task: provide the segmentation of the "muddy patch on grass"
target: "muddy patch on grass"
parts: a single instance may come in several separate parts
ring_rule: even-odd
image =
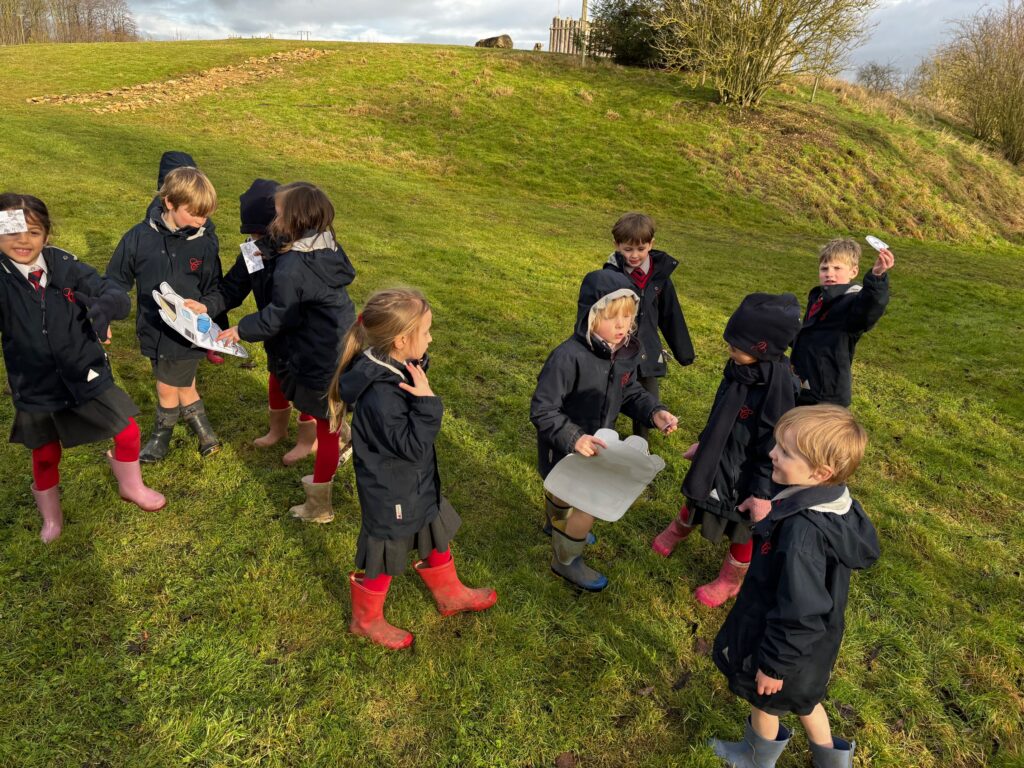
[[[209,94],[263,80],[283,74],[285,65],[313,61],[335,52],[311,48],[301,48],[260,57],[251,57],[237,65],[216,67],[164,81],[144,83],[85,94],[64,94],[29,97],[26,102],[33,104],[57,104],[94,105],[91,110],[97,113],[132,112],[150,107],[172,105],[190,101]]]

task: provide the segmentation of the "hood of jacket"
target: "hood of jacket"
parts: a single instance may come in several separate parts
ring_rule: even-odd
[[[611,270],[601,269],[589,273],[584,277],[579,293],[575,335],[594,352],[601,348],[610,352],[608,345],[592,336],[590,329],[593,320],[601,309],[614,300],[621,297],[631,297],[638,306],[639,298],[634,289],[632,281],[622,273]]]
[[[306,265],[324,284],[333,289],[340,289],[350,284],[354,278],[355,272],[349,260],[330,232],[310,233],[293,243],[289,251],[302,259]]]
[[[370,349],[364,349],[349,365],[339,379],[339,393],[343,401],[349,404],[354,404],[367,388],[379,381],[388,381],[396,386],[401,382],[409,383],[409,378],[399,362],[390,357],[380,357]],[[425,372],[429,367],[429,356],[425,356],[419,361],[409,361],[419,363]]]
[[[158,191],[162,187],[165,177],[173,170],[183,167],[190,167],[197,168],[198,166],[190,154],[180,151],[168,151],[163,153],[160,160],[158,173],[157,186]]]
[[[769,529],[783,519],[800,513],[821,532],[841,563],[852,569],[863,569],[874,563],[881,553],[876,531],[862,509],[852,498],[847,486],[817,486],[805,487],[793,486],[785,489],[773,499],[772,513],[754,528],[762,536],[766,524]]]

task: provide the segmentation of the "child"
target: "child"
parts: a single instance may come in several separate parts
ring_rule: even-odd
[[[677,420],[655,396],[638,384],[636,376],[641,347],[635,336],[638,299],[630,279],[615,271],[600,270],[586,274],[580,288],[575,334],[556,348],[549,356],[542,369],[531,404],[531,420],[538,434],[538,469],[544,478],[558,462],[573,451],[587,457],[595,455],[605,444],[593,434],[602,427],[613,428],[620,411],[667,434],[676,430]],[[560,500],[546,495],[546,510],[552,537],[552,571],[576,586],[589,591],[600,591],[608,585],[607,577],[586,565],[582,556],[595,518],[584,512],[573,509]]]
[[[289,509],[292,515],[306,522],[329,523],[334,517],[331,502],[332,481],[341,459],[340,433],[343,423],[332,429],[329,422],[327,393],[341,353],[341,341],[354,320],[354,308],[346,290],[356,273],[343,249],[336,243],[333,227],[334,209],[326,194],[311,184],[300,182],[281,186],[275,194],[275,216],[269,232],[279,245],[269,303],[219,335],[223,339],[257,341],[273,340],[274,348],[281,351],[284,358],[276,374],[284,399],[295,404],[300,411],[315,418],[316,454],[313,474],[302,477],[306,501]]]
[[[352,433],[356,482],[362,513],[362,525],[357,542],[356,567],[362,571],[349,573],[353,616],[349,631],[393,650],[411,646],[413,635],[388,623],[383,616],[383,607],[392,577],[405,572],[408,552],[417,548],[422,559],[413,566],[432,593],[442,616],[464,611],[483,611],[496,603],[498,594],[491,588],[466,588],[459,579],[448,547],[462,520],[440,492],[440,481],[434,444],[441,427],[443,404],[432,391],[426,375],[432,320],[431,308],[422,294],[412,289],[393,289],[376,292],[367,302],[357,322],[346,335],[343,352],[330,387],[331,424],[336,430],[343,422],[347,406],[353,409]]]
[[[772,450],[773,480],[787,487],[774,497],[769,514],[755,523],[754,534],[758,543],[748,578],[716,639],[713,658],[734,693],[752,704],[743,742],[711,741],[715,753],[732,765],[773,767],[792,733],[779,723],[779,716],[794,711],[804,725],[815,768],[851,768],[856,743],[833,737],[822,701],[841,644],[851,571],[868,567],[880,556],[875,530],[858,502],[852,499],[845,484],[861,461],[868,437],[846,409],[833,405],[794,408],[780,419],[776,429],[777,446]]]
[[[43,521],[40,537],[47,544],[61,535],[63,516],[58,485],[61,449],[114,438],[114,451],[106,456],[118,483],[121,497],[149,512],[163,508],[165,497],[144,485],[138,460],[140,436],[134,417],[139,411],[129,396],[115,384],[103,344],[108,342],[110,321],[128,316],[131,301],[120,288],[69,253],[47,244],[51,228],[47,206],[36,197],[12,193],[0,194],[0,211],[23,211],[28,230],[0,236],[0,335],[15,411],[10,443],[20,443],[32,450],[33,494]]]
[[[196,388],[195,375],[204,352],[162,321],[152,291],[165,281],[182,297],[206,303],[217,288],[222,275],[217,240],[206,233],[205,222],[216,206],[216,192],[206,176],[193,167],[178,167],[167,174],[145,220],[136,225],[123,236],[107,268],[106,275],[127,291],[137,284],[137,311],[136,328],[142,354],[150,360],[156,381],[157,413],[153,432],[140,454],[141,462],[156,462],[165,458],[179,413],[197,437],[200,456],[206,457],[220,450],[221,445],[207,418],[204,405]]]
[[[252,273],[243,255],[239,255],[234,265],[222,279],[220,288],[207,305],[189,301],[184,303],[194,311],[213,315],[240,306],[251,291],[254,296],[257,308],[261,310],[271,303],[274,273],[279,262],[276,245],[267,233],[276,214],[274,198],[280,186],[275,180],[256,179],[247,191],[240,196],[241,233],[250,235],[250,240],[259,250],[262,266]],[[280,335],[264,340],[268,373],[269,431],[252,442],[258,448],[270,447],[287,435],[291,414],[291,404],[281,391],[280,378],[288,352],[286,336]],[[299,415],[297,445],[282,456],[282,461],[287,466],[293,465],[316,450],[316,422],[313,416],[303,413]]]
[[[162,187],[167,174],[174,169],[181,167],[190,167],[199,168],[197,164],[190,154],[179,151],[168,151],[163,154],[160,160],[157,183],[157,191]],[[213,350],[205,350],[206,360],[212,364],[219,365],[224,363],[224,358]],[[205,236],[217,241],[216,229],[213,220],[208,218],[205,224]],[[220,328],[228,328],[229,322],[226,312],[214,315],[213,320]],[[159,191],[149,207],[160,206]]]
[[[659,334],[660,330],[677,362],[684,367],[693,363],[695,354],[671,276],[678,265],[677,261],[663,251],[652,250],[656,226],[651,218],[641,213],[627,213],[618,220],[612,230],[616,250],[609,258],[604,268],[621,272],[631,279],[640,298],[637,322],[639,339],[643,347],[638,368],[638,382],[657,399],[659,395],[659,378],[667,375],[668,369]],[[648,426],[641,421],[633,420],[633,433],[647,439]]]
[[[724,376],[715,397],[706,427],[683,456],[693,462],[681,486],[686,499],[677,516],[651,543],[654,551],[666,558],[699,524],[703,537],[714,543],[726,536],[732,542],[716,580],[697,588],[695,595],[702,604],[715,608],[737,594],[751,559],[751,533],[747,513],[767,510],[772,494],[770,450],[774,447],[773,429],[779,418],[795,405],[795,384],[785,352],[799,329],[799,305],[794,294],[749,294],[727,323],[723,336],[729,347],[730,361],[725,365]]]
[[[888,270],[894,265],[894,255],[887,249],[880,252],[871,270],[861,285],[851,283],[859,272],[860,245],[852,239],[833,239],[822,248],[819,259],[819,285],[809,292],[807,309],[802,327],[793,346],[792,357],[793,367],[801,382],[798,404],[833,403],[849,407],[851,400],[852,376],[851,369],[855,347],[861,336],[874,327],[883,314],[889,300]]]

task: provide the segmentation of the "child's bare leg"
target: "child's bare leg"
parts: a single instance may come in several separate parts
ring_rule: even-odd
[[[827,714],[820,702],[809,715],[804,716],[800,716],[801,723],[805,730],[809,741],[819,745],[831,748],[834,745]]]
[[[180,388],[158,381],[156,383],[156,389],[159,405],[164,409],[178,408],[181,404],[179,393]]]
[[[565,531],[566,535],[574,539],[583,540],[590,531],[595,521],[594,517],[575,508],[567,520],[565,526]]]
[[[193,379],[190,385],[186,387],[179,387],[175,388],[179,406],[183,407],[190,405],[201,399],[197,389],[195,379]]]
[[[778,716],[769,714],[755,707],[751,707],[751,725],[756,733],[764,739],[774,741],[778,736],[780,722]]]

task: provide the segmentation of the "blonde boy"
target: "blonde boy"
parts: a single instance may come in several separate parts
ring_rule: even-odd
[[[593,435],[600,428],[613,428],[620,411],[668,434],[676,429],[677,420],[658,399],[646,391],[636,380],[641,346],[635,336],[638,298],[628,277],[611,270],[597,270],[586,275],[580,289],[575,333],[550,354],[541,372],[531,404],[531,420],[538,434],[538,469],[543,478],[564,457],[574,452],[593,457],[605,444]],[[584,563],[582,556],[595,518],[566,506],[558,499],[546,498],[548,526],[552,534],[553,556],[551,567],[556,574],[583,589],[598,592],[608,584],[607,578]]]
[[[711,741],[712,748],[730,765],[772,767],[787,744],[792,732],[780,723],[779,717],[790,712],[797,714],[806,732],[815,768],[850,768],[856,743],[833,737],[822,702],[841,643],[851,572],[870,566],[880,556],[876,531],[857,501],[852,499],[845,484],[861,461],[867,441],[866,433],[845,408],[833,405],[796,407],[781,418],[775,429],[776,447],[771,451],[774,481],[787,487],[773,498],[771,511],[754,525],[755,544],[753,560],[736,602],[715,641],[714,662],[727,678],[731,690],[752,705],[743,742]]]

